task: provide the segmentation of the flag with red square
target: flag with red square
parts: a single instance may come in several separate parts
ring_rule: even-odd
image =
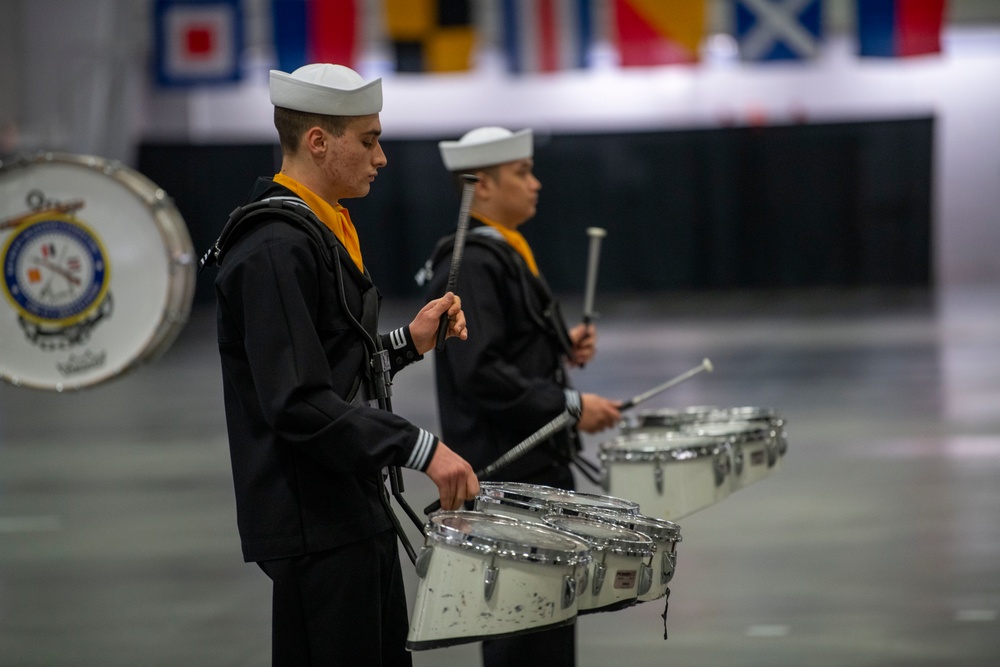
[[[163,86],[186,86],[228,83],[240,80],[240,55],[243,49],[243,16],[239,0],[157,0],[154,9],[155,31],[155,62],[157,82]]]

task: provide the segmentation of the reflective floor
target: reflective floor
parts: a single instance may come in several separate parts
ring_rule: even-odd
[[[781,471],[684,520],[664,642],[660,601],[578,619],[579,666],[989,666],[1000,664],[1000,289],[945,293],[803,293],[666,295],[608,303],[602,295],[599,356],[573,378],[580,389],[626,399],[711,358],[716,372],[699,374],[644,404],[647,409],[701,405],[774,407],[788,421],[789,449]],[[199,308],[165,357],[113,382],[66,396],[0,385],[0,666],[261,666],[269,664],[269,583],[256,566],[241,563],[211,313]],[[431,362],[426,361],[397,376],[394,409],[423,426],[435,428]],[[476,644],[414,653],[416,666],[477,665]],[[417,511],[435,497],[427,478],[406,471],[406,496]],[[382,329],[406,322],[414,303],[388,303]],[[403,556],[410,604],[417,586],[412,564]],[[597,445],[612,433],[587,438],[587,456],[595,460]],[[581,477],[581,490],[599,489]]]

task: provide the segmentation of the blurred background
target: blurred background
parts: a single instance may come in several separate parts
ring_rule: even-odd
[[[0,0],[0,164],[47,151],[97,156],[138,170],[165,190],[183,217],[198,255],[207,248],[257,176],[275,173],[279,158],[267,90],[268,71],[319,61],[341,62],[384,82],[383,141],[388,161],[366,199],[346,202],[359,229],[366,263],[386,299],[383,329],[405,323],[423,296],[413,279],[438,238],[454,228],[458,199],[437,154],[437,142],[486,124],[536,131],[535,164],[543,189],[537,217],[523,229],[570,319],[579,317],[589,226],[606,227],[599,284],[600,356],[573,378],[581,389],[626,398],[711,357],[718,371],[688,381],[650,406],[763,405],[789,417],[790,448],[786,468],[765,482],[684,521],[669,642],[657,634],[658,610],[640,608],[580,619],[580,665],[994,665],[1000,655],[1000,261],[1000,1],[962,0]],[[240,559],[214,340],[212,271],[198,277],[190,318],[163,359],[108,384],[63,395],[0,384],[0,665],[267,665],[269,606],[266,577]],[[432,364],[427,361],[397,379],[395,411],[435,430]],[[417,665],[477,664],[474,646],[415,654]],[[407,495],[420,508],[434,496],[421,476],[412,475]],[[594,453],[606,434],[586,440],[591,459]],[[404,556],[411,602],[416,581]]]

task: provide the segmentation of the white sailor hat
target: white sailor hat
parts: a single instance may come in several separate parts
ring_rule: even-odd
[[[514,133],[504,128],[492,126],[475,129],[468,132],[457,141],[442,141],[438,144],[442,158],[447,169],[452,172],[468,169],[487,167],[533,157],[533,137],[531,129],[524,129]]]
[[[380,112],[382,108],[382,97],[381,78],[367,82],[355,71],[342,65],[320,63],[306,65],[297,69],[290,74],[271,69],[269,81],[270,100],[274,106],[306,112],[336,116],[362,116]]]

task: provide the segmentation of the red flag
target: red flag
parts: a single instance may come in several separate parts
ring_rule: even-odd
[[[940,36],[946,0],[901,0],[897,6],[898,17],[897,24],[898,56],[908,56],[941,52]]]

